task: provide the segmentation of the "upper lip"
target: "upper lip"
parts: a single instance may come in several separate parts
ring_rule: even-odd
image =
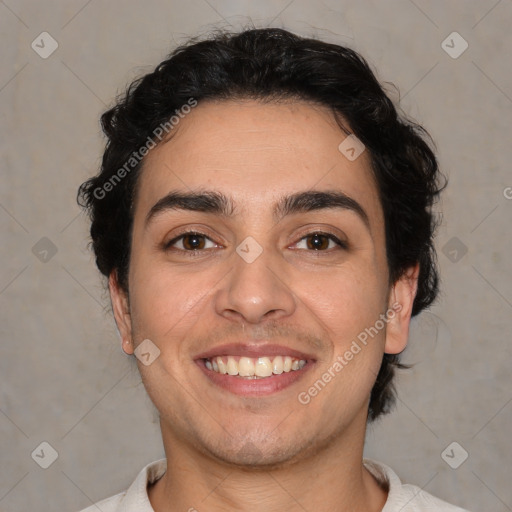
[[[236,343],[219,345],[197,355],[194,359],[208,359],[219,356],[229,355],[256,358],[267,356],[275,356],[280,355],[285,356],[289,356],[293,358],[308,360],[315,360],[312,355],[285,346],[274,344],[267,344],[261,341],[254,343]]]

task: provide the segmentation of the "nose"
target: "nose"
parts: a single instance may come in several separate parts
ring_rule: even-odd
[[[269,251],[265,250],[257,259],[251,262],[246,261],[236,253],[233,254],[234,266],[226,279],[222,281],[222,287],[217,293],[215,299],[215,306],[217,314],[233,320],[242,320],[246,323],[253,324],[261,323],[268,319],[277,320],[293,314],[296,308],[296,302],[291,289],[285,281],[284,270],[279,268],[278,261],[273,263]]]

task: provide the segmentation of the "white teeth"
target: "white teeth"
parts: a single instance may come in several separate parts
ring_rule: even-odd
[[[222,359],[221,357],[218,357],[216,358],[218,367],[221,374],[227,374],[227,369],[226,365]]]
[[[232,376],[237,376],[254,379],[268,377],[274,374],[277,375],[302,369],[306,364],[306,360],[293,358],[289,356],[282,356],[278,355],[273,358],[266,356],[258,358],[240,357],[238,361],[232,356],[223,357],[219,356],[214,358],[205,360],[205,366],[210,370],[223,374],[228,374]]]
[[[238,363],[238,374],[241,376],[251,376],[255,375],[255,365],[251,359],[247,357],[241,357]]]
[[[283,368],[283,360],[282,356],[276,356],[273,361],[273,368],[272,370],[274,374],[279,374],[283,373],[284,369]]]
[[[230,375],[238,375],[238,365],[234,358],[230,356],[229,358],[228,356],[227,367],[227,373]]]
[[[269,358],[267,357],[261,357],[263,358],[258,358],[257,362],[255,366],[255,375],[261,377],[267,377],[271,375],[272,375],[272,364]]]

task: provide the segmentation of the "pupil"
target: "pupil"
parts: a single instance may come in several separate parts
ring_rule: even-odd
[[[318,234],[314,234],[316,235],[312,235],[310,244],[312,248],[318,250],[318,249],[325,248],[325,243],[326,239],[324,235]]]
[[[201,247],[202,245],[202,235],[198,234],[190,234],[186,236],[185,241],[185,247],[191,249],[196,249]]]

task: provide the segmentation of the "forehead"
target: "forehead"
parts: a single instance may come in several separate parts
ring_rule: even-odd
[[[242,211],[253,211],[252,207],[264,207],[284,195],[307,190],[340,190],[362,203],[370,217],[381,218],[381,210],[368,152],[364,151],[357,159],[351,161],[339,150],[339,146],[347,136],[337,123],[333,114],[325,107],[303,101],[263,102],[256,100],[203,101],[179,121],[171,133],[170,139],[160,144],[146,156],[138,186],[136,212],[146,213],[157,200],[172,190],[190,191],[196,189],[219,190],[233,198]]]

